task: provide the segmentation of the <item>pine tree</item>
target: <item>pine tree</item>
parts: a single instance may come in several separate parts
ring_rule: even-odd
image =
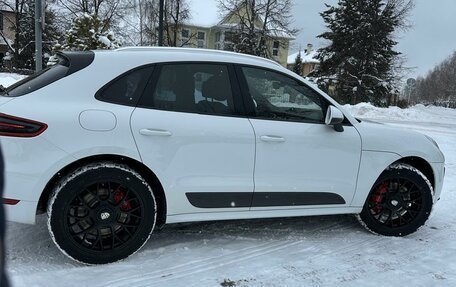
[[[394,65],[396,60],[400,54],[393,49],[397,43],[393,37],[394,32],[399,28],[405,27],[407,14],[413,7],[413,2],[402,0],[340,0],[336,6],[327,5],[328,10],[321,13],[328,30],[319,37],[330,41],[330,45],[319,50],[318,58],[322,64],[316,74],[320,78],[318,82],[321,88],[328,89],[331,85],[336,87],[337,97],[341,102],[355,104],[361,102],[371,102],[376,105],[386,105],[395,82]]]
[[[17,38],[13,46],[14,51],[13,58],[14,67],[17,68],[34,69],[35,65],[35,10],[35,1],[31,0],[24,0],[23,12],[18,18]],[[46,6],[45,13],[45,25],[42,36],[43,64],[45,61],[45,56],[49,55],[52,51],[53,46],[58,42],[62,35],[61,28],[60,30],[56,23],[56,16],[55,12]]]
[[[302,68],[303,64],[302,59],[301,52],[300,50],[297,56],[296,56],[294,65],[293,66],[293,72],[294,72],[299,75],[302,76]]]
[[[101,49],[115,49],[120,47],[120,43],[115,38],[112,32],[104,31],[106,26],[95,14],[91,15],[85,13],[80,16],[75,18],[73,21],[72,26],[65,35],[65,43],[62,45],[56,45],[54,50],[66,50],[81,51]]]

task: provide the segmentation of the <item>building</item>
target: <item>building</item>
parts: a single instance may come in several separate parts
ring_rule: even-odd
[[[295,53],[288,56],[287,64],[287,68],[291,70],[293,69],[297,55],[301,52],[302,64],[302,76],[306,77],[307,76],[319,66],[320,62],[319,60],[314,58],[317,56],[317,51],[313,49],[313,45],[308,43],[307,47],[304,51],[300,51]]]
[[[192,11],[193,20],[186,24],[183,24],[178,33],[178,37],[177,46],[199,48],[215,49],[220,50],[233,51],[236,34],[236,28],[240,21],[236,15],[242,14],[242,10],[238,14],[238,11],[230,13],[220,20],[215,7],[209,5],[205,11]],[[285,67],[287,66],[287,62],[289,42],[295,38],[285,33],[275,33],[266,44],[269,50],[272,59],[276,61]],[[263,27],[263,21],[259,18],[255,26]],[[244,9],[246,8],[241,5],[239,9]],[[215,11],[208,11],[212,9]]]
[[[14,26],[16,19],[16,15],[14,12],[5,10],[0,10],[0,63],[6,54],[10,49],[15,39],[15,31]]]

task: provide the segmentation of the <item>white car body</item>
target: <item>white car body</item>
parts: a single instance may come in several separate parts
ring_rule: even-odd
[[[390,165],[401,160],[415,164],[429,179],[433,186],[435,202],[439,199],[444,175],[444,157],[437,146],[424,135],[355,119],[336,102],[309,82],[271,61],[233,53],[196,49],[147,48],[128,48],[104,52],[96,51],[93,62],[83,69],[24,96],[16,97],[0,97],[0,113],[48,124],[47,130],[35,137],[27,138],[0,136],[6,167],[6,182],[4,198],[14,200],[15,204],[5,204],[8,220],[32,224],[39,209],[39,202],[46,204],[48,194],[44,193],[52,184],[52,180],[67,167],[80,160],[97,157],[106,158],[113,156],[144,164],[156,177],[162,186],[166,201],[166,223],[197,221],[337,214],[359,214],[371,189],[380,174]],[[342,111],[347,121],[342,132],[336,132],[331,125],[255,119],[247,117],[232,117],[166,111],[114,104],[97,100],[94,95],[108,82],[131,69],[147,64],[191,61],[201,63],[211,62],[255,66],[280,72],[312,88],[328,102]],[[269,193],[282,193],[289,195],[296,192],[312,195],[331,194],[342,200],[337,204],[292,204],[265,204]],[[255,204],[243,204],[233,199],[228,206],[197,207],[187,198],[186,193],[236,194],[239,198],[252,197]]]

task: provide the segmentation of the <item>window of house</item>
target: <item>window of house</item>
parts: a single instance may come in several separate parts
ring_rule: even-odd
[[[231,32],[227,31],[226,33],[225,31],[224,49],[224,50],[229,51],[234,51],[234,45],[236,34],[233,32]]]
[[[188,29],[182,29],[181,34],[181,46],[186,47],[184,46],[188,46],[191,44],[189,43],[190,37],[190,30]]]
[[[272,52],[273,56],[279,56],[280,42],[278,41],[274,41],[273,44],[273,48]]]
[[[233,97],[228,69],[225,65],[207,64],[170,64],[163,65],[157,82],[154,90],[151,85],[147,88],[145,94],[141,100],[141,106],[163,110],[204,114],[219,115],[230,115],[235,114]]]
[[[200,48],[206,48],[206,33],[201,31],[198,31],[197,36],[197,47]]]
[[[322,123],[324,122],[324,116],[326,108],[326,101],[318,94],[308,87],[292,78],[286,76],[272,71],[255,68],[244,67],[242,69],[248,85],[249,92],[256,110],[256,116],[261,119],[299,121]]]
[[[106,87],[105,87],[98,93],[96,97],[100,100],[119,104],[128,105],[136,105],[144,90],[148,82],[153,70],[153,66],[149,66],[131,71],[124,75],[123,75],[116,79]]]
[[[215,48],[216,50],[220,50],[221,48],[221,34],[220,32],[216,32],[215,35]]]

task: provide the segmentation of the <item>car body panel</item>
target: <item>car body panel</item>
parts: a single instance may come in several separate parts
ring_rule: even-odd
[[[334,193],[341,196],[345,202],[344,206],[348,206],[355,190],[361,151],[361,139],[356,129],[348,125],[343,133],[336,132],[332,127],[323,124],[251,119],[256,135],[255,192],[299,192]],[[264,135],[283,138],[284,142],[266,142],[261,139]],[[272,207],[252,207],[252,210],[277,209],[283,209],[282,205]],[[302,206],[298,204],[292,208],[313,208],[316,206]],[[329,207],[323,203],[320,207]]]
[[[363,150],[390,152],[396,153],[401,155],[401,157],[415,156],[420,157],[429,162],[436,163],[443,163],[445,160],[441,151],[424,135],[420,133],[404,129],[405,128],[394,127],[370,121],[363,121],[357,124],[356,127],[360,133],[363,139]]]
[[[230,193],[240,192],[249,194],[251,199],[254,188],[253,178],[255,149],[254,132],[248,120],[244,118],[228,117],[183,113],[137,108],[133,114],[131,121],[132,132],[134,136],[144,163],[152,169],[157,176],[165,190],[167,199],[167,209],[169,215],[194,213],[195,212],[208,212],[208,210],[195,207],[187,200],[186,193],[204,192],[213,193],[221,192]],[[143,129],[165,131],[171,134],[163,136],[149,136],[139,133]],[[233,208],[209,209],[213,212],[233,210],[249,210],[249,207],[237,207],[233,198]]]
[[[440,195],[444,172],[444,158],[437,146],[423,135],[380,125],[359,122],[332,99],[313,84],[271,61],[255,57],[210,50],[156,48],[158,49],[124,49],[120,51],[96,51],[93,63],[83,69],[24,96],[13,98],[0,97],[1,112],[49,124],[47,130],[38,137],[23,139],[0,136],[6,160],[6,184],[5,197],[20,200],[19,204],[6,206],[9,220],[33,224],[39,198],[49,180],[65,167],[80,159],[100,155],[116,155],[142,162],[155,174],[163,186],[168,206],[167,222],[171,223],[187,221],[355,213],[359,213],[374,182],[385,168],[402,157],[411,156],[421,157],[431,164],[435,177],[435,193],[437,200]],[[96,92],[117,76],[142,65],[185,61],[225,63],[256,66],[281,72],[306,84],[343,112],[348,122],[343,133],[337,133],[331,126],[318,125],[312,126],[284,122],[265,125],[258,120],[249,120],[247,116],[227,117],[161,111],[107,103],[95,99]],[[184,196],[189,192],[234,192],[250,194],[254,192],[286,192],[330,191],[341,195],[346,203],[343,207],[326,206],[288,207],[235,207],[216,209],[197,208]],[[263,133],[276,135],[285,132],[290,148],[276,144],[259,142],[258,137]],[[143,128],[170,131],[173,136],[164,138],[145,137],[137,132]],[[275,175],[286,163],[281,153],[292,159],[293,174],[286,174],[281,178]],[[306,156],[319,168],[312,170],[308,165],[300,170],[308,175],[300,179],[298,171]],[[317,149],[325,149],[324,153],[308,151],[299,154],[301,144]],[[257,187],[254,181],[255,160],[258,166]],[[90,124],[90,120],[109,121]],[[309,142],[309,133],[316,142]],[[328,173],[318,178],[318,172]],[[96,117],[100,110],[103,116]],[[112,129],[114,116],[116,125]],[[320,184],[312,184],[311,179]]]

